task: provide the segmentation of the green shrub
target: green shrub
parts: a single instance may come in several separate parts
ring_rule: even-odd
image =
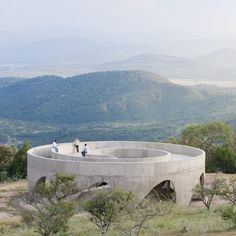
[[[0,172],[7,171],[7,170],[11,164],[12,161],[16,152],[16,149],[15,148],[8,145],[0,145]]]
[[[7,170],[9,178],[10,177],[14,177],[19,179],[20,178],[25,178],[27,175],[27,151],[31,148],[31,144],[27,142],[25,142],[22,147],[18,150],[14,156],[14,157]]]
[[[222,209],[221,211],[221,215],[222,219],[226,220],[230,220],[234,225],[235,227],[236,225],[236,207],[232,205],[231,206],[227,206]]]
[[[223,172],[224,173],[235,173],[236,171],[236,154],[233,149],[232,149],[228,147],[217,147],[215,151],[213,152],[212,157],[213,155],[213,160],[211,164],[213,170],[215,171],[219,170]]]
[[[0,174],[0,182],[3,182],[8,180],[9,178],[7,172],[8,171],[1,171]]]
[[[40,184],[38,187],[34,197],[28,201],[35,209],[35,211],[22,212],[22,217],[25,222],[28,226],[34,225],[34,222],[30,220],[30,213],[32,218],[34,218],[37,226],[37,232],[44,236],[48,236],[52,235],[57,232],[66,231],[68,226],[68,219],[73,216],[76,205],[71,196],[75,194],[78,194],[79,190],[77,187],[75,176],[66,174],[56,174],[55,179],[49,181],[45,183]]]
[[[106,191],[102,190],[104,191],[99,191],[95,192],[90,200],[85,201],[83,205],[85,209],[85,210],[89,212],[91,216],[90,219],[92,223],[93,223],[99,228],[101,235],[107,235],[108,230],[110,229],[111,224],[118,220],[125,211],[129,204],[134,201],[134,196],[132,193],[128,192],[124,192],[119,190],[110,191]]]

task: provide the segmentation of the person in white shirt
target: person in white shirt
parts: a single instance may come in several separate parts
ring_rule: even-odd
[[[89,151],[88,145],[86,143],[85,145],[82,152],[81,153],[84,158]]]
[[[77,137],[74,141],[74,144],[77,152],[78,154],[79,150],[80,141]]]
[[[54,148],[56,152],[58,152],[57,141],[58,140],[54,140],[53,145],[53,150]]]

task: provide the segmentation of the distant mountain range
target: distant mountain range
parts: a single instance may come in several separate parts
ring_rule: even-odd
[[[145,46],[147,47],[134,44],[120,44],[112,42],[99,42],[83,37],[66,37],[62,38],[58,38],[46,39],[14,45],[8,46],[4,46],[0,47],[1,54],[0,55],[0,64],[33,65],[62,65],[66,66],[68,64],[87,65],[95,64],[126,57],[146,51],[151,47]]]
[[[145,70],[161,74],[169,78],[174,79],[185,79],[208,80],[236,80],[236,50],[222,49],[205,55],[188,59],[188,58],[170,56],[168,55],[146,54],[139,55],[129,58],[125,60],[116,61],[96,66],[93,70],[118,70],[116,69],[125,70]]]
[[[232,89],[220,89],[209,87],[186,87],[173,84],[163,77],[150,72],[138,71],[115,71],[111,72],[100,72],[85,74],[67,78],[52,76],[45,76],[17,82],[4,86],[0,90],[0,118],[22,121],[30,121],[57,124],[71,124],[78,125],[82,123],[99,122],[160,122],[173,123],[177,124],[184,121],[185,123],[198,122],[220,119],[226,120],[231,119],[236,116],[236,90]]]
[[[101,32],[85,31],[73,28],[52,29],[44,31],[26,31],[22,32],[0,31],[0,77],[31,77],[48,74],[52,74],[66,77],[78,74],[100,71],[115,70],[143,70],[157,73],[172,79],[211,80],[235,80],[236,76],[236,49],[236,40],[233,38],[220,38],[215,36],[215,38],[201,38],[201,35],[191,34],[189,32],[175,31],[159,31],[148,33],[107,33]]]
[[[153,51],[152,48],[146,45],[134,45],[92,41],[86,38],[74,37],[59,39],[48,39],[21,45],[4,47],[0,48],[1,52],[0,57],[0,77],[32,77],[40,75],[51,74],[68,77],[77,74],[101,71],[128,70],[143,70],[160,74],[170,79],[209,80],[236,80],[236,50],[228,49],[221,49],[201,56],[189,58],[173,56],[165,54],[142,53],[146,51]],[[116,60],[120,58],[125,58],[127,59]]]

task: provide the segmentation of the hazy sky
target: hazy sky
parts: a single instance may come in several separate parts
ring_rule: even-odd
[[[236,0],[0,0],[0,30],[13,30],[44,29],[59,27],[74,27],[88,30],[100,30],[108,32],[144,32],[158,30],[190,30],[198,33],[200,32],[232,34],[236,35],[236,16],[235,12],[236,6]]]

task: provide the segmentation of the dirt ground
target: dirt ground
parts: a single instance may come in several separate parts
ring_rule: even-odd
[[[232,177],[236,177],[236,174],[230,174],[216,173],[218,174],[213,173],[207,174],[205,174],[205,185],[207,185],[211,183],[216,177],[218,178],[222,178],[226,180],[227,181],[229,181]],[[225,203],[226,203],[226,201],[220,197],[216,196],[215,196],[212,202],[212,207],[216,207],[221,205]],[[205,208],[205,207],[201,201],[191,201],[190,206],[193,207]]]
[[[20,193],[21,192],[25,192],[27,189],[27,180],[19,180],[21,181],[2,183],[0,185],[0,220],[3,221],[19,220],[20,218],[14,205],[13,202],[15,202]],[[205,177],[205,183],[207,184],[209,183],[215,178],[216,174],[206,174]],[[233,174],[218,174],[216,175],[220,178],[224,178],[228,180],[232,177],[236,177],[236,174],[232,175]],[[215,206],[220,205],[225,201],[218,197],[217,197],[213,200],[212,205]],[[190,205],[192,207],[204,207],[201,201],[192,201]],[[19,202],[21,206],[28,207],[24,205],[26,204],[21,204],[21,203],[18,198],[18,202]]]
[[[20,216],[18,216],[15,208],[11,205],[12,198],[17,197],[18,194],[23,191],[26,191],[27,187],[27,181],[25,180],[19,180],[21,181],[2,183],[0,185],[0,220],[2,221],[6,220],[7,221],[12,220],[16,220],[20,219]]]

